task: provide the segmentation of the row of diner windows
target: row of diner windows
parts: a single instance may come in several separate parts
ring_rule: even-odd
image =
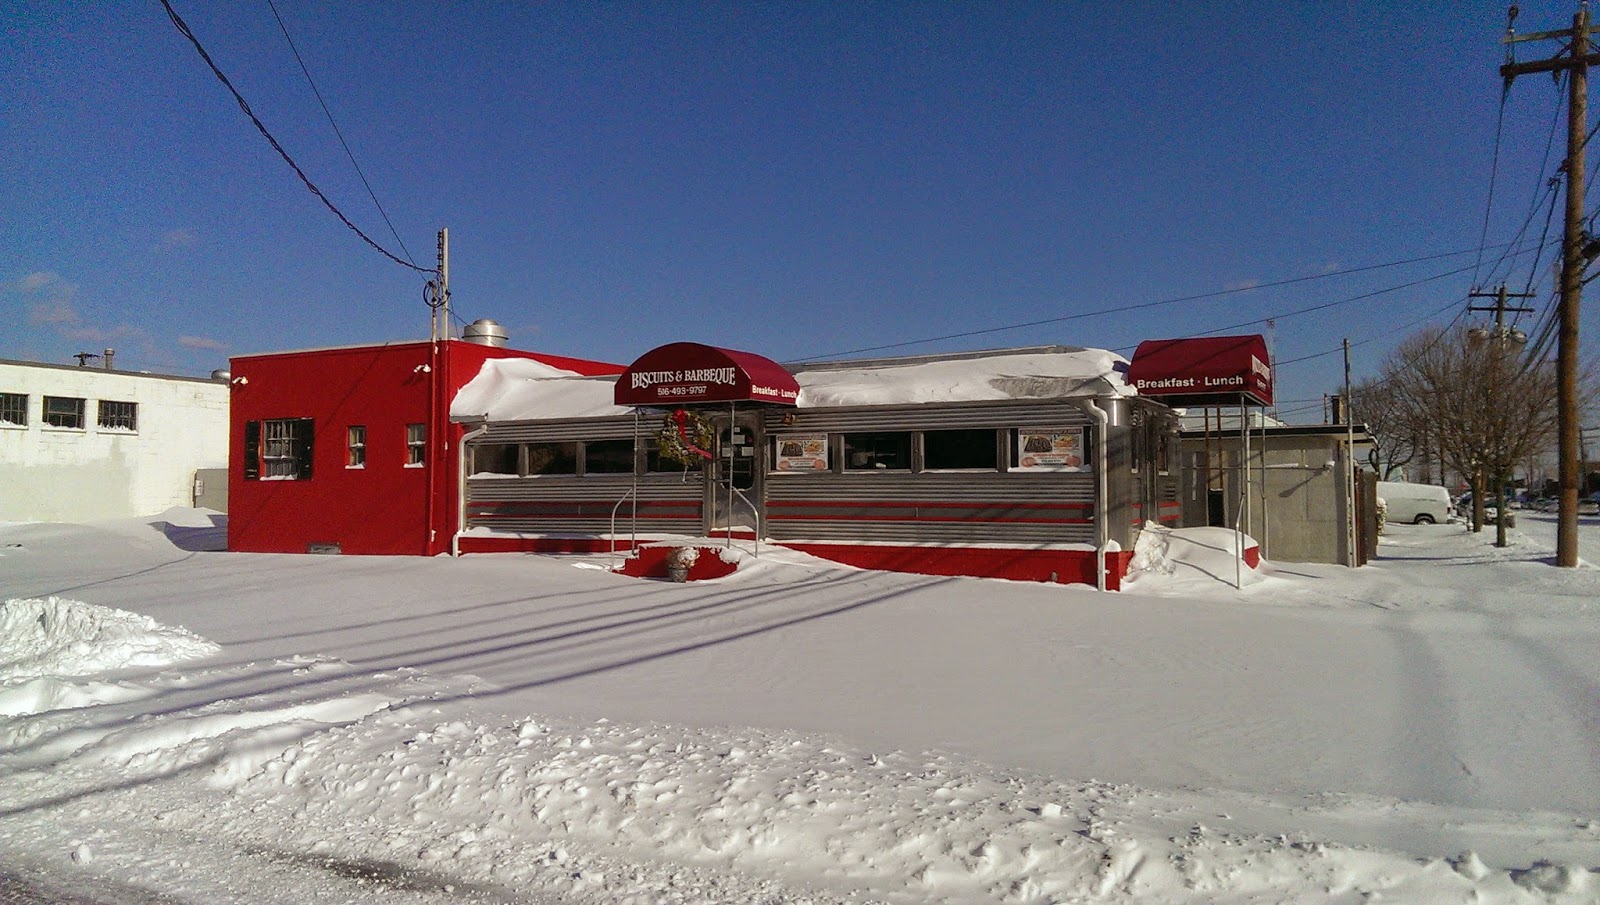
[[[44,395],[41,399],[40,420],[43,425],[52,428],[68,430],[84,430],[87,426],[87,398]],[[97,425],[99,429],[118,432],[138,432],[138,403],[129,401],[97,400]],[[0,392],[0,427],[27,427],[30,422],[30,396],[26,394]]]
[[[1086,427],[1048,427],[1044,428],[970,429],[782,434],[767,438],[765,468],[773,474],[804,474],[900,472],[1085,472],[1092,466]],[[472,446],[470,474],[526,477],[680,473],[684,465],[661,456],[653,436],[637,447],[632,439],[506,443],[479,443]],[[1153,453],[1158,472],[1167,472],[1167,436],[1155,432],[1148,445],[1136,442],[1136,460]],[[738,456],[754,456],[753,446],[734,447]]]
[[[313,419],[297,418],[248,421],[245,425],[244,477],[249,480],[309,480],[312,476],[315,424]],[[345,469],[364,469],[367,463],[367,427],[363,425],[347,425],[345,431]],[[404,467],[422,467],[426,462],[426,425],[421,423],[406,424]]]

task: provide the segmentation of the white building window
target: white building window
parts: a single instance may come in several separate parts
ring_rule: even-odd
[[[137,432],[137,420],[138,404],[134,402],[101,400],[98,404],[98,427],[102,429],[133,432]]]
[[[27,394],[7,393],[0,393],[0,426],[9,427],[25,427],[28,422],[28,398]]]
[[[85,426],[85,398],[43,396],[43,422],[52,427],[82,430]]]
[[[407,424],[407,456],[406,463],[408,467],[420,467],[426,462],[426,424]]]
[[[364,425],[352,425],[347,427],[347,468],[363,468],[365,464],[365,451],[366,429]]]

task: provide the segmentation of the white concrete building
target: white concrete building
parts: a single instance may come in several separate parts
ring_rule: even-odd
[[[194,505],[196,470],[227,467],[228,451],[229,388],[228,381],[48,364],[0,360],[0,521],[81,521],[155,514],[174,506]]]

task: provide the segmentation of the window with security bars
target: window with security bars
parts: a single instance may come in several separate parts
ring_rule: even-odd
[[[27,394],[5,393],[0,393],[0,426],[11,427],[22,427],[28,424],[28,398]]]
[[[248,480],[309,480],[312,475],[313,434],[313,419],[278,419],[259,421],[250,421],[245,423],[244,478]]]
[[[422,466],[426,460],[426,424],[407,424],[407,466]]]
[[[85,428],[85,398],[45,396],[43,400],[43,420],[46,425],[58,428],[81,429]]]
[[[133,432],[137,431],[137,420],[138,404],[134,402],[102,400],[98,402],[98,427],[102,429]]]

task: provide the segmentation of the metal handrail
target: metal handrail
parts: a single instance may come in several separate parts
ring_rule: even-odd
[[[730,479],[728,486],[731,492],[738,495],[750,509],[755,520],[754,556],[759,558],[759,552],[761,532],[761,514],[745,494],[732,484]],[[726,527],[727,533],[727,546],[732,547],[732,508],[730,505],[728,523]]]
[[[621,506],[631,498],[635,498],[635,508],[630,530],[630,549],[637,548],[637,525],[636,510],[638,485],[636,484],[629,488],[628,492],[614,505],[611,516],[609,537],[610,549],[610,556],[614,562],[616,558],[615,544],[616,538],[616,523],[617,513]]]

